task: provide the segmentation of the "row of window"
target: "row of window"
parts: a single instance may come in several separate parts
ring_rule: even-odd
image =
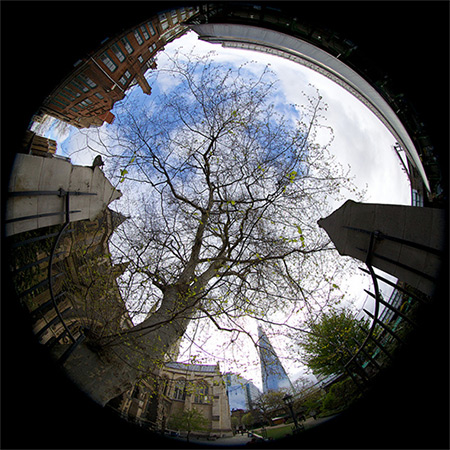
[[[166,15],[165,13],[161,13],[158,17],[162,30],[165,31],[169,26],[168,20]],[[177,12],[176,10],[172,10],[170,14],[172,25],[176,25],[179,22]],[[179,11],[180,12],[180,16],[182,21],[186,20],[187,14],[185,9],[181,8]],[[188,13],[190,17],[190,15],[194,14],[195,10],[193,10]]]
[[[84,74],[80,74],[72,80],[65,86],[52,98],[51,102],[62,109],[63,109],[79,97],[81,96],[81,92],[86,94],[92,88],[98,87],[94,81]]]
[[[156,32],[151,22],[147,22],[147,28],[144,24],[134,30],[133,33],[138,45],[143,45],[145,41],[149,39],[156,34]],[[109,70],[113,73],[117,68],[117,66],[111,57],[111,55],[106,51],[100,57],[102,61]],[[126,57],[123,51],[120,46],[116,43],[110,47],[115,56],[119,62],[123,62]],[[127,37],[123,37],[120,41],[128,54],[132,54],[134,51],[134,49]],[[156,49],[156,44],[149,47],[149,51]]]
[[[64,86],[58,94],[52,98],[51,103],[57,106],[61,109],[65,109],[72,102],[81,96],[81,93],[85,93],[98,86],[94,81],[84,74],[80,74]],[[156,31],[151,21],[132,30],[137,43],[141,45],[151,37],[156,35]],[[99,57],[106,66],[113,73],[118,67],[107,50]],[[119,62],[123,62],[126,57],[120,46],[117,43],[109,47]],[[71,108],[75,113],[84,108],[89,107],[92,103],[88,98]],[[134,49],[127,37],[123,37],[120,41],[128,54],[132,54]],[[169,23],[166,14],[160,14],[159,18],[162,29],[165,30],[169,27]],[[131,76],[130,72],[127,70],[119,80],[122,85],[126,85]],[[190,16],[195,13],[195,9],[187,12],[181,7],[180,14],[182,20],[186,20],[186,15]],[[178,18],[176,10],[170,12],[172,25],[178,24]],[[156,50],[156,42],[147,48],[151,54]],[[144,62],[144,58],[140,54],[137,59],[142,65]],[[100,99],[104,98],[100,93],[94,93]]]
[[[113,72],[117,69],[117,65],[112,58],[108,51],[105,51],[100,57],[101,60],[110,71]],[[125,60],[125,55],[117,44],[110,47],[114,54],[121,63]],[[134,50],[126,39],[127,45],[124,45],[130,55]],[[156,43],[155,43],[148,47],[150,54],[156,50]],[[144,63],[144,58],[140,54],[138,58],[139,63]],[[122,41],[125,39],[127,38],[123,38]]]
[[[209,392],[209,386],[202,384],[196,386],[194,394],[194,403],[210,403]],[[184,401],[186,398],[186,384],[184,380],[178,380],[175,385],[172,397],[175,400],[180,400]],[[170,395],[168,387],[168,380],[166,380],[164,387],[164,395]]]

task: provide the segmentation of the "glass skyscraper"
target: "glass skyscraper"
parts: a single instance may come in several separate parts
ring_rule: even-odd
[[[283,388],[292,389],[293,387],[291,382],[268,338],[260,325],[258,325],[258,334],[259,338],[258,343],[258,347],[261,365],[261,369],[263,388],[263,392],[266,393],[270,391],[276,391]]]

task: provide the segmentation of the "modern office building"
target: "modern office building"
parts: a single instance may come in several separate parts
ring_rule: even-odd
[[[261,394],[260,390],[250,381],[236,374],[229,372],[224,375],[224,378],[226,386],[230,409],[231,411],[236,410],[242,410],[247,411],[252,409],[255,401]]]
[[[258,326],[258,332],[259,338],[258,343],[258,347],[261,365],[261,370],[264,394],[270,391],[276,391],[280,389],[294,389],[291,382],[268,338],[261,326]]]
[[[314,45],[303,38],[272,29],[275,25],[279,27],[281,23],[275,23],[266,12],[255,10],[250,12],[242,10],[239,18],[228,16],[224,13],[224,7],[215,9],[200,15],[194,19],[189,21],[190,28],[199,35],[199,39],[224,46],[267,53],[285,58],[307,67],[323,75],[342,87],[364,104],[387,128],[395,138],[404,151],[408,160],[417,171],[421,178],[427,190],[430,191],[430,185],[416,147],[405,127],[391,106],[375,87],[349,66],[339,59],[341,52],[346,52],[345,45],[336,57],[332,55],[327,45],[323,46],[324,39],[318,36],[319,45]],[[335,51],[337,42],[332,44]],[[261,17],[255,22],[255,16]],[[297,27],[301,30],[300,24],[296,23]],[[230,23],[235,21],[240,23]]]

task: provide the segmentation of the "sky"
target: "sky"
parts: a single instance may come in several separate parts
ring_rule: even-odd
[[[289,60],[272,55],[240,49],[226,48],[198,40],[195,33],[191,32],[165,46],[165,51],[159,54],[156,59],[159,68],[163,67],[170,55],[178,49],[189,50],[195,46],[195,53],[202,54],[212,50],[216,51],[215,61],[227,64],[231,61],[237,65],[251,59],[262,65],[269,64],[280,80],[280,89],[291,103],[303,104],[305,99],[303,92],[314,93],[314,87],[319,89],[320,94],[328,105],[325,122],[334,129],[334,137],[329,150],[344,167],[350,166],[355,185],[361,190],[366,189],[364,202],[411,205],[410,185],[406,175],[402,170],[399,159],[393,147],[396,141],[385,127],[370,111],[348,92],[325,77],[310,69]],[[105,124],[101,129],[79,131],[70,126],[61,126],[56,119],[50,119],[45,124],[32,128],[39,134],[58,141],[58,154],[70,157],[73,164],[84,165],[91,165],[96,154],[95,149],[86,149],[86,137],[98,137],[99,132],[107,143],[109,125]],[[229,358],[221,359],[221,354],[224,336],[210,340],[211,326],[210,331],[196,334],[194,345],[189,347],[192,355],[202,347],[209,353],[202,353],[203,362],[210,364],[219,361],[222,370],[232,370],[251,380],[261,389],[261,381],[258,357],[253,346],[246,344],[233,349],[235,359],[244,363],[237,366],[228,362]],[[347,286],[340,287],[347,292],[347,298],[355,299],[355,309],[360,310],[363,306],[369,310],[373,310],[373,301],[364,293],[363,288],[369,288],[371,283],[367,275],[360,273],[348,280]],[[286,343],[281,337],[273,338],[272,344],[282,358],[282,362],[292,381],[306,373],[306,369],[297,363],[284,358],[283,347]],[[161,75],[158,79],[158,86],[152,86],[154,97],[158,92],[155,88],[163,91],[172,87],[170,78]],[[128,98],[133,97],[142,101],[153,101],[142,93],[139,86],[135,86],[128,91]],[[348,192],[344,201],[332,205],[335,210],[348,199],[356,200],[355,194]],[[329,137],[328,131],[318,134],[318,140],[325,142]],[[387,297],[392,289],[381,283],[381,290]],[[256,336],[256,323],[249,324],[252,334]],[[120,200],[111,208],[121,210]],[[116,104],[112,112],[116,111],[120,105]]]

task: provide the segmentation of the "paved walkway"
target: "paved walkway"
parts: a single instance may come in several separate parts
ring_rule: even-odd
[[[241,446],[245,445],[250,442],[251,442],[252,438],[248,436],[245,432],[244,435],[238,434],[234,436],[230,437],[219,438],[213,441],[210,441],[205,438],[198,439],[196,438],[191,438],[190,441],[191,444],[199,443],[204,445],[213,446],[215,445],[220,446]],[[310,429],[323,423],[331,419],[336,416],[330,416],[328,417],[315,419],[311,417],[305,421],[301,422],[306,430]],[[269,428],[278,428],[285,427],[287,424],[281,424]],[[177,440],[186,441],[186,438],[174,438]]]

